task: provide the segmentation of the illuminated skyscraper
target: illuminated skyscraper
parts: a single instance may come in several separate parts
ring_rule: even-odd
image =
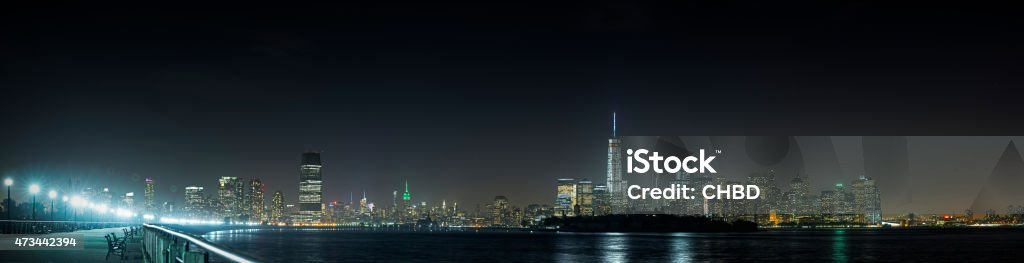
[[[185,209],[188,216],[193,217],[200,217],[205,215],[203,192],[204,187],[194,186],[189,186],[185,188]]]
[[[274,224],[280,223],[284,223],[284,199],[282,191],[276,191],[273,196],[272,200],[272,204],[270,218],[270,222]]]
[[[365,191],[363,191],[363,197],[360,199],[359,204],[359,213],[362,215],[368,215],[369,213],[368,202]]]
[[[555,204],[555,216],[575,216],[574,209],[576,203],[576,187],[575,180],[570,178],[563,178],[557,180],[557,186]]]
[[[130,210],[128,211],[133,211],[134,209],[134,192],[128,192],[124,194],[121,204],[123,209]]]
[[[250,211],[250,221],[255,222],[261,222],[266,221],[266,216],[264,210],[265,205],[264,192],[264,184],[258,179],[254,178],[250,180],[249,185],[250,190],[249,191],[251,200],[250,203],[251,206]]]
[[[218,187],[219,205],[219,216],[223,218],[236,219],[241,213],[241,205],[242,191],[243,187],[240,181],[237,177],[230,177],[226,176],[220,178]]]
[[[406,179],[405,184],[405,190],[402,196],[402,197],[404,208],[409,208],[411,205],[411,195],[409,191],[408,182]]]
[[[594,201],[593,184],[591,180],[583,179],[578,181],[576,185],[576,204],[574,208],[576,215],[581,216],[594,216]]]
[[[593,193],[594,199],[593,203],[594,209],[594,214],[598,216],[611,214],[611,208],[609,202],[609,197],[607,191],[607,186],[603,185],[594,186]]]
[[[809,179],[805,176],[798,175],[790,181],[790,187],[785,196],[784,207],[787,209],[783,212],[793,214],[806,215],[814,213],[814,201],[810,193],[809,184]]]
[[[155,185],[154,181],[150,178],[145,179],[146,186],[145,184],[144,196],[145,200],[144,201],[144,211],[148,213],[152,213],[156,211],[156,207],[154,199],[155,195]]]
[[[405,190],[403,194],[403,198],[402,199],[406,201],[410,201],[411,199],[411,195],[409,191],[408,185],[408,181],[406,179],[405,184]]]
[[[108,207],[112,207],[114,204],[113,194],[108,190],[110,189],[105,187],[102,192],[98,195],[102,204],[106,204]]]
[[[491,213],[492,225],[501,226],[507,226],[508,221],[506,217],[506,213],[508,209],[508,199],[504,196],[496,196],[493,203]]]
[[[319,152],[307,152],[302,154],[302,162],[300,167],[299,200],[299,204],[298,219],[304,223],[320,223],[323,213],[322,190],[322,175],[321,170],[322,164]]]
[[[854,213],[853,204],[854,200],[854,196],[852,192],[846,189],[846,188],[842,183],[838,183],[835,188],[837,193],[837,209],[839,214],[845,214],[849,215]]]
[[[622,167],[622,152],[620,147],[621,141],[617,136],[616,116],[613,112],[613,125],[612,136],[608,141],[607,164],[607,170],[606,185],[608,192],[610,205],[612,209],[612,213],[625,213],[627,200],[625,190],[626,181],[622,177],[623,170]]]
[[[873,179],[862,175],[856,180],[852,184],[854,199],[854,212],[864,216],[863,222],[870,224],[881,224],[881,207],[880,195]]]
[[[749,205],[749,212],[754,214],[763,215],[769,214],[773,211],[777,211],[780,198],[781,192],[776,185],[774,171],[772,171],[767,174],[753,174],[748,177],[748,184],[756,185],[761,190],[759,198],[745,202]]]
[[[397,222],[406,222],[413,218],[410,217],[414,211],[413,206],[412,208],[411,193],[409,192],[408,179],[405,182],[405,189],[402,195],[401,200],[400,207],[395,208],[396,217]]]

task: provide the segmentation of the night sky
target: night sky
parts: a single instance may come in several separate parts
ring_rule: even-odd
[[[156,179],[159,199],[181,203],[183,186],[197,184],[213,189],[219,176],[258,177],[266,182],[268,192],[283,190],[289,203],[296,201],[300,155],[305,150],[322,150],[326,200],[343,200],[366,189],[372,202],[390,204],[391,193],[408,178],[414,199],[434,203],[446,198],[467,205],[490,202],[494,195],[507,195],[514,204],[552,203],[556,177],[603,179],[612,111],[618,112],[621,135],[1018,135],[1024,133],[1018,88],[1024,84],[1024,21],[1014,7],[977,4],[896,4],[885,1],[810,1],[797,3],[706,1],[543,3],[489,2],[468,4],[356,4],[299,7],[246,5],[157,8],[64,4],[41,7],[2,5],[0,16],[0,172],[49,184],[77,177],[89,183],[108,185],[115,191],[142,193],[142,178]]]

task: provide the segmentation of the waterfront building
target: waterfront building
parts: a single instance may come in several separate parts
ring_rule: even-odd
[[[613,111],[612,136],[608,140],[607,163],[606,185],[612,213],[624,213],[627,208],[626,188],[627,181],[623,179],[622,155],[621,144],[621,140],[617,137],[616,116]]]
[[[124,194],[124,195],[121,202],[121,207],[124,209],[131,211],[134,209],[134,192],[128,192]]]
[[[748,200],[749,208],[748,212],[757,215],[766,215],[778,210],[779,197],[781,192],[776,185],[774,171],[771,171],[767,174],[754,174],[748,177],[748,184],[757,185],[761,192],[759,198],[752,200]]]
[[[363,197],[360,199],[359,204],[359,214],[362,215],[367,215],[369,214],[368,201],[367,199],[365,189],[363,192]]]
[[[198,217],[205,216],[205,204],[203,196],[203,192],[204,188],[199,186],[189,186],[185,188],[185,209],[188,216],[193,218]]]
[[[319,223],[323,214],[322,189],[321,157],[319,152],[307,152],[302,154],[302,161],[300,166],[299,189],[299,211],[296,219],[303,223]]]
[[[507,221],[506,215],[508,208],[509,203],[508,199],[504,196],[496,196],[491,207],[491,217],[493,226],[508,226]]]
[[[99,200],[101,204],[105,204],[109,207],[111,207],[115,205],[112,192],[110,192],[109,188],[104,187],[106,188],[103,188],[102,192],[98,194]]]
[[[223,219],[234,220],[241,214],[242,196],[242,185],[238,177],[223,176],[218,180],[218,193],[219,200],[218,215]]]
[[[270,218],[270,222],[273,224],[281,223],[285,222],[284,217],[285,210],[284,197],[282,191],[276,191],[273,196],[272,200],[272,204]]]
[[[571,178],[563,178],[557,180],[556,196],[555,201],[556,216],[575,216],[574,209],[576,203],[576,187],[575,180]]]
[[[854,197],[854,212],[863,215],[863,222],[869,224],[881,224],[881,205],[880,196],[874,180],[868,177],[862,175],[851,184]]]
[[[607,190],[607,186],[603,185],[596,185],[593,189],[593,193],[594,199],[593,203],[594,209],[594,215],[598,216],[611,214],[611,208],[609,200],[609,196]]]
[[[594,216],[594,209],[593,204],[594,202],[593,185],[592,181],[585,179],[579,180],[576,185],[576,203],[574,207],[574,212],[579,216]]]
[[[249,181],[250,205],[250,221],[255,222],[262,222],[267,221],[264,209],[265,205],[264,190],[264,184],[258,178],[254,178]]]
[[[790,180],[789,187],[790,188],[785,194],[782,207],[783,207],[783,213],[798,215],[809,215],[814,213],[813,202],[810,194],[808,177],[797,174],[797,176]]]
[[[155,199],[155,184],[154,180],[150,178],[145,178],[144,199],[144,212],[148,213],[152,213],[156,211],[156,207],[154,197]]]

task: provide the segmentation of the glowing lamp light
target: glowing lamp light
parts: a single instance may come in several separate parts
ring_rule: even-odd
[[[77,196],[73,196],[71,199],[71,206],[77,208],[83,206],[86,202],[81,197]]]
[[[13,185],[13,180],[10,178],[5,178],[4,180],[4,184],[5,186],[9,186]]]
[[[57,192],[54,190],[50,190],[48,194],[49,198],[54,199],[56,199],[57,195]]]
[[[69,197],[65,195],[65,196],[62,197],[62,201],[64,202],[68,202],[69,201]]]
[[[30,184],[29,191],[31,194],[35,194],[39,192],[40,190],[40,189],[39,185],[35,184],[31,185]]]

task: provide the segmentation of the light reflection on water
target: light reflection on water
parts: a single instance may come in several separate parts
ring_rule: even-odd
[[[834,230],[833,245],[833,262],[843,262],[843,263],[847,262],[846,247],[847,246],[846,241],[845,230]]]
[[[262,230],[235,230],[212,232],[203,236],[207,239],[235,250],[269,261],[288,261],[441,262],[625,262],[784,261],[838,262],[931,260],[948,261],[987,259],[991,261],[1008,261],[1007,251],[1015,251],[1013,244],[1024,243],[1024,230],[1003,230],[996,232],[969,230],[914,231],[882,230],[765,231],[754,233],[594,234],[536,232],[504,233],[469,232],[457,233],[368,232],[297,229],[266,229]],[[962,253],[949,253],[947,247],[958,247]],[[893,247],[901,248],[898,254],[893,252]]]
[[[629,240],[629,235],[620,235],[613,233],[606,235],[600,235],[601,241],[601,246],[600,251],[602,255],[602,261],[605,262],[614,263],[625,262],[627,257]]]
[[[690,247],[691,238],[689,233],[676,233],[671,235],[674,237],[671,240],[671,250],[672,262],[692,262]]]

